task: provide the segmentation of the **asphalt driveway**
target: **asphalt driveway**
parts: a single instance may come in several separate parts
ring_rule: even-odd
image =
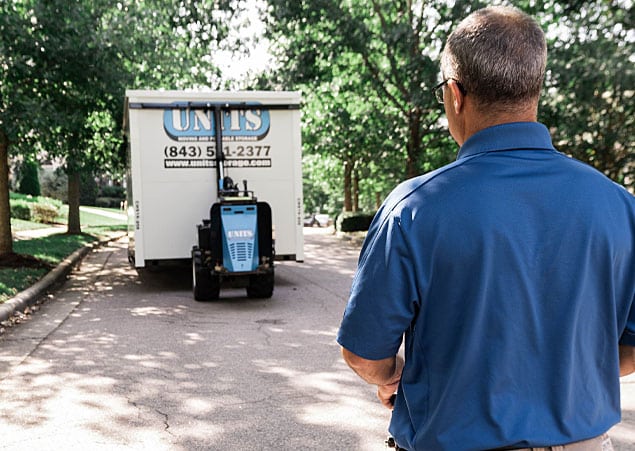
[[[124,239],[92,251],[61,289],[55,292],[31,319],[7,331],[0,340],[0,449],[22,450],[99,449],[203,450],[383,450],[390,413],[375,400],[374,389],[360,381],[341,360],[335,337],[360,249],[332,235],[328,229],[306,228],[305,263],[284,262],[277,265],[275,295],[269,300],[247,300],[243,290],[222,291],[219,302],[200,303],[192,300],[190,268],[172,268],[139,274],[128,263]],[[617,450],[635,450],[635,377],[622,380],[624,422],[611,431]]]

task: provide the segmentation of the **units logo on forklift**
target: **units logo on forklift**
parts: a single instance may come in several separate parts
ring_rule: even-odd
[[[164,130],[170,138],[176,141],[210,141],[214,139],[215,133],[214,113],[213,109],[193,108],[175,103],[173,108],[165,109],[163,115],[163,122]],[[258,108],[259,103],[253,103],[254,109],[230,109],[221,111],[222,124],[221,124],[223,141],[258,141],[266,137],[270,129],[270,115],[268,110]]]
[[[228,230],[227,233],[227,238],[231,240],[236,239],[252,239],[254,236],[254,231],[249,229],[244,229],[246,230]]]

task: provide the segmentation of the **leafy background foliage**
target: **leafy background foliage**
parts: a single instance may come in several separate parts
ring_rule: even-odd
[[[10,249],[7,185],[3,185],[2,162],[17,156],[29,161],[55,157],[63,161],[68,176],[69,220],[80,205],[73,195],[88,175],[120,177],[125,167],[125,145],[121,128],[125,89],[299,89],[303,95],[303,144],[306,211],[335,213],[345,210],[372,210],[398,182],[453,161],[458,147],[448,135],[442,110],[429,89],[439,81],[438,57],[449,31],[470,12],[491,2],[463,0],[448,1],[378,0],[182,0],[6,0],[0,4],[0,252]],[[551,0],[520,0],[512,3],[537,17],[547,34],[550,48],[547,79],[538,117],[549,126],[558,149],[592,165],[631,189],[635,188],[633,76],[635,31],[632,0],[555,1]],[[268,41],[271,61],[237,75],[236,68],[250,56],[256,55]]]
[[[400,181],[440,166],[454,159],[457,148],[448,135],[442,110],[429,91],[439,78],[438,57],[448,33],[469,12],[492,3],[475,1],[386,1],[382,0],[310,1],[272,0],[269,32],[278,45],[276,55],[283,62],[278,84],[303,91],[307,102],[305,110],[304,153],[329,161],[329,186],[320,185],[319,194],[310,206],[330,211],[368,209]],[[537,18],[547,33],[549,45],[548,73],[538,119],[548,125],[559,150],[589,163],[632,190],[635,186],[633,142],[633,93],[634,41],[632,2],[603,0],[565,2],[533,0],[512,2]],[[340,176],[333,177],[333,159],[340,161]],[[318,206],[326,191],[329,202]],[[313,157],[308,169],[316,170]]]

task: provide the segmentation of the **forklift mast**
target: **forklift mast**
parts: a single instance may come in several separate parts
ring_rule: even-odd
[[[222,280],[230,280],[235,283],[240,283],[247,288],[248,297],[266,298],[272,296],[274,281],[274,260],[275,254],[272,235],[272,218],[270,206],[265,202],[258,202],[252,191],[248,190],[247,181],[243,179],[243,190],[226,174],[225,157],[222,140],[223,108],[230,110],[232,106],[225,104],[208,104],[208,108],[213,109],[215,140],[215,149],[216,172],[218,187],[218,199],[210,209],[209,219],[204,219],[202,224],[198,226],[198,246],[194,246],[192,253],[194,296],[196,300],[206,300],[218,298]]]

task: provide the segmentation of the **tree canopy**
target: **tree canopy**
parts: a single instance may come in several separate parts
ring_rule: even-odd
[[[357,208],[351,198],[359,187],[352,188],[356,172],[377,181],[374,191],[382,191],[397,180],[413,176],[449,161],[452,148],[443,133],[442,109],[429,91],[437,83],[439,74],[437,59],[444,33],[458,16],[457,10],[442,1],[429,8],[418,2],[373,0],[298,2],[271,0],[272,14],[269,30],[280,44],[281,76],[285,83],[301,89],[309,99],[318,98],[306,103],[319,107],[318,111],[306,109],[307,122],[316,126],[308,128],[305,139],[311,146],[304,146],[308,153],[315,152],[337,154],[344,164],[344,207],[348,210]]]
[[[304,150],[306,154],[320,154],[328,161],[340,160],[340,177],[329,177],[338,182],[330,191],[343,193],[341,204],[346,209],[356,209],[347,192],[358,189],[348,173],[353,168],[361,173],[372,187],[364,193],[366,206],[372,204],[373,192],[386,193],[387,187],[399,181],[439,166],[454,158],[456,146],[448,135],[441,109],[429,90],[439,79],[438,57],[447,35],[462,18],[487,2],[438,0],[428,2],[369,0],[307,1],[272,0],[269,30],[278,46],[276,55],[281,62],[277,83],[303,90],[308,101],[305,109]],[[632,7],[629,2],[603,0],[567,2],[533,0],[513,3],[537,17],[547,33],[550,51],[548,75],[538,118],[549,126],[559,150],[588,162],[619,182],[634,187],[633,174],[633,45],[634,37]],[[320,193],[327,189],[322,182]]]
[[[79,175],[96,171],[120,174],[125,164],[122,127],[124,89],[254,89],[300,89],[303,93],[303,141],[307,211],[371,209],[399,181],[443,165],[455,158],[457,147],[447,132],[443,110],[430,91],[439,80],[438,58],[449,31],[472,10],[487,5],[483,1],[293,0],[127,0],[10,0],[0,3],[0,254],[11,251],[7,177],[9,156],[46,154],[61,158],[69,175],[70,232],[79,232]],[[562,1],[548,0],[525,0],[513,4],[536,16],[549,36],[548,72],[538,118],[549,126],[558,149],[593,165],[618,182],[635,188],[633,75],[635,34],[631,1],[623,0]],[[271,61],[257,79],[254,73],[239,81],[230,70],[250,54],[258,53],[263,38],[272,42]],[[266,36],[261,39],[254,24],[254,6],[266,25]]]
[[[0,108],[0,161],[6,162],[10,152],[23,154],[45,151],[48,156],[60,158],[69,177],[69,233],[80,233],[79,214],[80,175],[97,171],[120,174],[126,164],[121,128],[125,88],[188,88],[205,86],[217,88],[221,85],[219,73],[211,63],[212,55],[222,48],[231,49],[233,44],[228,43],[229,19],[244,7],[243,1],[195,0],[148,1],[126,0],[115,2],[104,0],[10,0],[0,5],[0,61],[4,74],[0,82],[2,101]],[[0,254],[11,251],[8,197],[7,170],[3,172],[0,164]]]
[[[595,2],[582,2],[566,7],[557,3],[552,4],[543,18],[549,41],[550,53],[545,91],[541,106],[541,116],[550,127],[555,145],[560,150],[592,165],[616,181],[633,189],[635,185],[635,33],[632,10],[619,7],[620,2],[599,1]]]

